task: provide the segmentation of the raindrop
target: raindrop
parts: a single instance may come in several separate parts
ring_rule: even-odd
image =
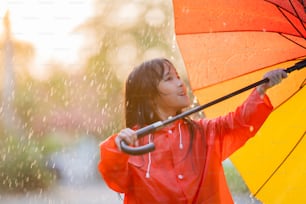
[[[33,131],[30,131],[28,135],[28,139],[31,139],[34,133]]]
[[[149,10],[146,15],[145,18],[146,22],[151,26],[156,26],[156,27],[161,25],[164,21],[165,19],[165,15],[163,11],[159,8],[156,8]]]
[[[94,80],[91,80],[90,87],[93,87],[94,85]]]

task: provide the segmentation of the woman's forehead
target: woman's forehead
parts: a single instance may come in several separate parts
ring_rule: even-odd
[[[164,75],[168,75],[172,73],[177,74],[177,71],[174,66],[168,63],[165,63],[164,70],[163,76]]]

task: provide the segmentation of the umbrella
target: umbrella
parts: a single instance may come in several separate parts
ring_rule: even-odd
[[[293,65],[306,57],[305,1],[299,0],[219,0],[173,0],[176,39],[186,66],[192,89],[200,104],[206,104],[211,98],[215,98],[243,86],[251,81],[255,81],[269,70]],[[249,141],[245,146],[231,156],[231,159],[249,188],[252,194],[265,203],[306,203],[306,199],[303,194],[306,190],[306,155],[303,151],[306,147],[306,122],[305,118],[306,112],[306,69],[292,74],[281,84],[268,91],[268,93],[275,108],[273,112],[254,138]],[[231,111],[245,99],[247,92],[205,109],[205,117],[214,117]]]

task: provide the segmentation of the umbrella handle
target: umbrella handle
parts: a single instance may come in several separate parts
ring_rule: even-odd
[[[306,57],[305,59],[297,63],[293,66],[288,68],[285,70],[287,73],[291,73],[292,71],[299,70],[305,67],[306,67]]]
[[[136,134],[138,139],[159,129],[177,120],[185,117],[194,113],[202,110],[208,107],[218,103],[232,97],[237,95],[248,90],[256,87],[262,84],[269,82],[269,78],[265,78],[261,80],[247,86],[217,99],[210,102],[206,104],[193,108],[182,113],[167,119],[163,121],[159,121],[147,126],[140,129],[136,130],[135,134]],[[123,152],[133,155],[141,155],[152,151],[156,149],[154,143],[150,143],[140,147],[130,147],[125,141],[121,140],[120,143],[121,148]],[[305,67],[306,67],[306,59],[305,59],[286,69],[284,70],[288,73],[291,73],[292,71],[299,70]]]

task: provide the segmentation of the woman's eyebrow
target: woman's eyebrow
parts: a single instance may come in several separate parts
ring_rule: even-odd
[[[171,72],[170,69],[168,69],[164,71],[163,77],[165,77],[171,74],[169,73]]]

